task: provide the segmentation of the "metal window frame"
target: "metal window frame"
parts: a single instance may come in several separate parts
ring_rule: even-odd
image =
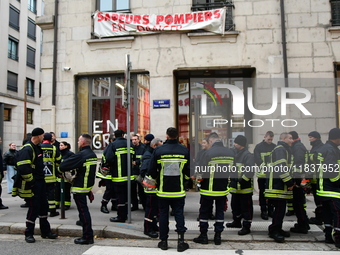
[[[26,95],[33,96],[33,98],[35,93],[34,92],[35,81],[33,79],[27,78],[26,79]]]
[[[18,90],[18,74],[10,71],[7,71],[7,89],[12,91],[17,92]],[[9,74],[11,74],[15,75],[16,79],[16,84],[9,84]]]
[[[29,10],[35,14],[37,14],[37,7],[36,9],[37,5],[37,0],[28,0],[28,10]],[[31,4],[31,2],[34,2],[34,4]]]
[[[8,49],[8,58],[18,61],[19,57],[18,56],[19,44],[19,40],[18,40],[15,38],[11,36],[10,35],[8,40],[11,42],[11,49]],[[16,50],[14,53],[13,50],[12,44],[15,43],[16,45]]]
[[[96,0],[96,10],[110,12],[118,12],[131,13],[130,5],[130,1],[128,0],[127,0],[129,4],[129,8],[127,9],[119,9],[115,8],[117,7],[117,0],[106,0],[108,1],[112,1],[112,6],[116,7],[112,10],[101,10],[100,5],[100,0]]]
[[[5,106],[4,111],[4,121],[11,121],[11,119],[12,109],[10,108],[6,108]],[[5,113],[7,110],[8,114],[7,115]],[[8,117],[6,119],[5,115],[6,116]]]
[[[30,67],[35,68],[35,56],[36,50],[33,48],[29,46],[27,46],[27,56],[26,65]],[[29,59],[29,51],[31,51],[35,54],[33,54],[34,58],[32,63],[30,60],[32,59]]]
[[[26,124],[33,124],[33,119],[34,109],[28,108],[26,110]],[[29,115],[30,113],[30,117],[29,119]]]
[[[10,11],[9,9],[9,26],[18,31],[20,30],[20,10],[19,10],[13,6],[11,4],[9,7]],[[11,11],[12,11],[16,13],[17,13],[18,17],[17,19],[17,23],[12,22],[11,19]]]
[[[36,41],[36,25],[35,21],[30,18],[28,18],[28,23],[27,32],[27,36],[33,40]],[[31,23],[34,27],[34,33],[30,33],[30,25]]]

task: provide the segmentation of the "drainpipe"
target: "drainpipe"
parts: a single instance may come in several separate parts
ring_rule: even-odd
[[[57,52],[58,52],[57,48],[58,44],[57,45],[58,39],[58,12],[59,0],[55,0],[55,6],[54,25],[54,35],[53,54],[53,67],[52,86],[52,104],[51,115],[52,119],[51,124],[51,128],[54,132],[56,128],[55,112],[56,98],[57,76]]]
[[[285,13],[284,4],[284,0],[280,0],[280,6],[281,20],[281,24],[282,42],[282,47],[283,63],[284,73],[285,87],[288,87],[288,73],[287,56],[287,48],[286,44],[287,44],[286,40],[286,36],[285,17]]]

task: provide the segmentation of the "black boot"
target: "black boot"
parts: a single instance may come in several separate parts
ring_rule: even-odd
[[[158,248],[160,248],[162,250],[167,250],[168,249],[168,245],[167,240],[163,240],[158,243]]]
[[[208,244],[208,240],[207,233],[201,233],[198,237],[193,239],[193,242],[203,244]]]
[[[184,233],[182,232],[180,233],[178,233],[178,241],[177,250],[178,252],[182,252],[188,249],[189,249],[189,245],[188,244],[184,242]]]
[[[215,232],[214,239],[215,246],[216,245],[221,245],[221,232]]]
[[[102,213],[108,214],[109,212],[108,208],[107,207],[107,203],[102,203],[100,210]]]

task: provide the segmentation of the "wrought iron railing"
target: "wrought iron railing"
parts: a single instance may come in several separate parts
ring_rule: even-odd
[[[340,0],[330,0],[331,6],[331,22],[332,26],[340,26]]]
[[[233,21],[233,13],[234,3],[233,5],[232,1],[225,1],[210,3],[195,3],[195,0],[191,9],[193,11],[200,11],[216,9],[226,7],[226,16],[225,27],[225,31],[231,31],[235,30],[235,25]]]

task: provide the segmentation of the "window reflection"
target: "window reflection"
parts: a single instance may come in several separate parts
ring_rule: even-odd
[[[110,82],[110,77],[100,77],[93,80],[92,88],[92,92],[93,96],[103,97],[104,96],[109,96],[110,94],[111,83]]]

